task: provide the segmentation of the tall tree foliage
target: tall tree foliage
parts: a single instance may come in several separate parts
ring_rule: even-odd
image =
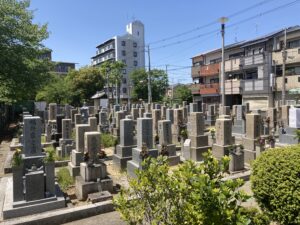
[[[104,78],[101,73],[101,71],[99,67],[84,67],[77,70],[70,70],[66,78],[66,86],[69,90],[70,98],[70,103],[73,105],[77,105],[77,106],[81,105],[84,101],[88,101],[97,91],[101,91],[103,89],[104,83]]]
[[[0,82],[0,101],[7,102],[14,102],[20,100],[34,99],[34,97],[37,91],[43,84],[47,80],[48,76],[47,72],[50,70],[51,63],[46,60],[39,59],[39,56],[43,53],[44,47],[41,42],[48,37],[47,25],[41,25],[33,24],[33,12],[28,9],[30,5],[30,1],[26,0],[21,1],[13,0],[0,0]]]
[[[130,224],[168,224],[172,225],[180,224],[226,225],[247,225],[254,224],[251,218],[241,205],[241,203],[247,200],[248,196],[238,189],[242,186],[243,181],[238,179],[237,180],[223,179],[228,167],[229,157],[224,157],[220,162],[212,156],[211,152],[205,154],[203,163],[197,164],[191,161],[187,161],[182,164],[176,169],[170,171],[167,158],[150,159],[146,159],[143,166],[144,170],[136,172],[138,178],[130,180],[130,188],[122,190],[120,194],[114,198],[114,203],[116,208],[121,214],[122,218]],[[252,216],[257,216],[258,212],[254,212]],[[259,223],[263,225],[269,223]]]
[[[54,102],[59,104],[68,103],[70,99],[70,93],[69,88],[68,88],[64,77],[61,77],[55,74],[52,74],[51,79],[37,94],[36,99],[38,101],[45,101],[49,103]]]
[[[181,104],[183,100],[184,101],[187,101],[189,103],[193,101],[193,97],[191,91],[188,87],[189,86],[183,85],[176,85],[178,86],[174,87],[174,100],[177,102]]]
[[[130,77],[132,81],[132,98],[135,100],[142,99],[147,100],[148,98],[148,82],[147,84],[148,78],[148,72],[143,69],[137,69],[139,70],[134,70],[130,75]],[[153,101],[161,101],[163,98],[166,92],[168,85],[168,78],[166,73],[162,70],[154,69],[155,70],[151,70],[150,75],[151,84],[152,98]]]

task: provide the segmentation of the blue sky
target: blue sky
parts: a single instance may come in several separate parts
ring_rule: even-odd
[[[201,52],[220,47],[221,39],[219,32],[214,32],[210,35],[200,36],[219,29],[220,25],[216,23],[203,28],[198,28],[215,21],[220,17],[233,15],[228,22],[228,27],[225,40],[226,44],[249,39],[274,31],[281,28],[300,24],[300,0],[209,0],[125,0],[31,0],[31,9],[35,10],[34,23],[48,23],[50,37],[45,41],[45,45],[53,50],[53,61],[68,61],[78,63],[77,68],[90,64],[90,58],[95,54],[97,45],[115,35],[121,35],[125,33],[126,24],[136,18],[145,24],[145,43],[150,43],[152,67],[163,69],[168,65],[170,83],[184,83],[191,82],[190,69],[185,67],[191,65],[191,57]],[[195,30],[184,35],[177,35],[190,30]],[[176,36],[178,37],[164,41],[159,40]],[[294,2],[296,3],[286,7],[282,5]],[[241,23],[244,19],[246,22]]]

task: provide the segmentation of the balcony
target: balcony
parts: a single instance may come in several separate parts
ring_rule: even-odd
[[[216,63],[214,64],[204,65],[200,67],[200,76],[210,76],[219,75],[220,71],[220,63]]]
[[[211,84],[200,84],[200,94],[203,95],[218,94],[219,94],[219,88],[220,90],[219,83],[213,83]]]
[[[193,95],[201,94],[200,93],[200,84],[192,84],[190,87],[190,89]]]
[[[263,64],[265,62],[265,58],[263,53],[259,54],[249,56],[245,56],[243,59],[241,64],[246,67],[249,66],[257,65],[259,64]]]
[[[286,89],[287,91],[294,88],[299,88],[300,86],[299,79],[300,81],[300,75],[288,75],[290,76],[286,76],[286,81],[287,79],[286,85]],[[276,80],[276,91],[282,91],[282,77],[277,77]]]
[[[200,76],[200,66],[193,66],[191,70],[192,79],[193,78],[199,78]]]
[[[287,49],[287,58],[286,63],[288,64],[295,63],[299,63],[300,61],[300,48],[293,48],[291,49]],[[282,51],[277,51],[279,52],[273,52],[272,55],[272,60],[274,60],[277,65],[281,65],[283,62]]]
[[[270,85],[268,80],[264,79],[252,79],[250,80],[244,80],[242,84],[242,88],[243,94],[255,94],[268,93],[270,90]]]
[[[226,60],[225,63],[225,72],[234,71],[240,70],[241,63],[241,59],[240,58],[236,58],[234,59]]]
[[[241,94],[242,88],[242,81],[240,80],[232,79],[230,80],[226,80],[225,83],[225,94],[228,95],[237,94]]]

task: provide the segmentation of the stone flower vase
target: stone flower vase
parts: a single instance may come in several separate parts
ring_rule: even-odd
[[[47,162],[44,164],[45,166],[46,187],[46,191],[47,195],[51,196],[55,196],[55,162],[53,161],[49,162]]]
[[[24,200],[24,195],[23,178],[23,164],[16,166],[12,166],[13,184],[13,201],[15,202]]]

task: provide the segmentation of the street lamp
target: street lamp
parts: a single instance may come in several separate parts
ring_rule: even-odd
[[[221,76],[222,94],[222,105],[223,107],[226,106],[225,97],[225,69],[224,48],[225,42],[224,38],[225,34],[225,24],[228,20],[228,18],[226,17],[221,17],[219,20],[220,24],[221,22],[221,26],[222,44],[222,61],[221,72]]]

